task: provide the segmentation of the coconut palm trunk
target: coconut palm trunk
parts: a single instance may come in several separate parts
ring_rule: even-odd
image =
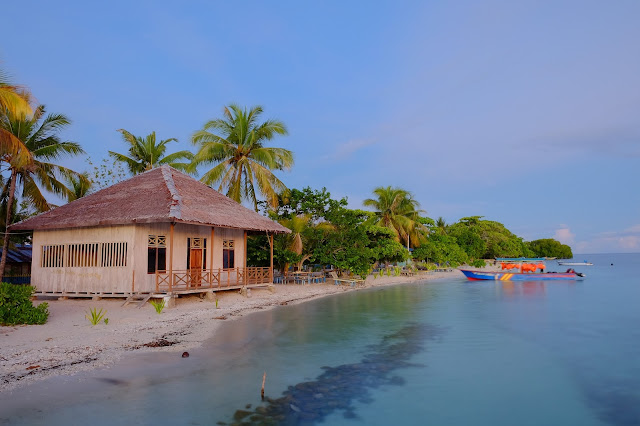
[[[9,236],[8,227],[11,223],[12,213],[12,209],[15,196],[15,191],[17,179],[17,171],[12,168],[10,180],[9,195],[7,205],[7,209],[5,223],[5,232],[3,242],[2,254],[0,258],[0,282],[2,282],[3,277],[7,259],[7,255],[9,243]]]

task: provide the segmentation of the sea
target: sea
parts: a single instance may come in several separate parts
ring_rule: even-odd
[[[587,260],[595,265],[572,267],[586,274],[585,280],[512,282],[468,281],[461,275],[452,278],[356,291],[256,313],[225,324],[216,335],[183,359],[177,353],[134,354],[109,368],[68,377],[58,377],[27,386],[11,393],[0,393],[0,425],[62,425],[77,424],[106,425],[354,425],[640,425],[640,254],[583,254],[575,261]],[[564,271],[568,267],[549,262],[549,270]],[[260,396],[264,379],[264,399]]]

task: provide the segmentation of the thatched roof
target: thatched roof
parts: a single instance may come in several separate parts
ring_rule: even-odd
[[[11,230],[35,230],[77,228],[105,225],[119,225],[139,223],[184,223],[279,233],[289,233],[289,229],[241,205],[191,177],[171,167],[165,165],[146,172],[82,198],[11,226]]]

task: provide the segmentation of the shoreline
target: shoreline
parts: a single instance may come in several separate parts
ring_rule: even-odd
[[[113,365],[124,356],[131,353],[170,352],[178,353],[199,347],[206,341],[212,338],[224,323],[264,309],[272,309],[278,306],[302,303],[335,294],[422,281],[429,281],[458,276],[458,270],[412,276],[368,277],[364,289],[329,283],[303,285],[295,284],[276,284],[274,292],[264,289],[251,289],[251,297],[246,297],[233,290],[216,293],[219,301],[217,310],[215,303],[195,296],[184,297],[177,299],[175,308],[166,309],[158,315],[149,302],[139,309],[133,304],[123,307],[124,299],[95,301],[87,299],[51,300],[38,299],[35,303],[49,302],[50,316],[45,325],[0,326],[0,394],[14,391],[34,382],[57,376],[71,376],[77,373],[95,370]],[[92,326],[85,316],[92,308],[103,309],[110,323]]]

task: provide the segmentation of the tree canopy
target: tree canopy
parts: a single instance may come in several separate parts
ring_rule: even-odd
[[[549,238],[547,239],[539,239],[527,243],[527,246],[536,257],[555,257],[565,259],[570,259],[574,257],[570,246],[561,243],[554,239]]]
[[[228,197],[238,202],[246,199],[252,203],[256,211],[258,210],[258,200],[256,192],[261,193],[272,207],[278,205],[278,194],[287,191],[286,185],[272,172],[276,170],[289,170],[294,162],[293,153],[283,148],[265,147],[266,143],[278,135],[287,135],[288,131],[284,123],[277,120],[259,121],[264,109],[260,105],[249,109],[233,104],[223,109],[224,118],[208,121],[201,130],[193,135],[192,142],[198,145],[198,150],[189,169],[194,172],[199,165],[214,165],[202,176],[201,181],[209,186],[218,185],[218,191],[224,192]]]
[[[4,185],[2,198],[6,200],[6,210],[5,226],[13,223],[14,199],[18,190],[22,200],[26,200],[39,212],[51,209],[52,205],[47,201],[44,192],[53,193],[66,200],[73,199],[74,193],[65,185],[71,180],[76,179],[88,186],[88,182],[85,176],[67,168],[50,162],[55,161],[65,156],[71,156],[80,154],[84,152],[78,143],[60,140],[58,133],[71,122],[63,114],[49,114],[45,116],[45,107],[41,105],[37,107],[32,115],[14,114],[7,110],[0,117],[0,128],[9,133],[24,146],[21,149],[29,153],[30,161],[24,161],[25,155],[12,155],[7,151],[0,159],[0,166],[4,167],[9,173],[9,178]],[[2,258],[0,260],[0,280],[3,273],[5,264],[9,238],[4,238]]]
[[[302,190],[292,189],[286,197],[282,197],[283,203],[275,208],[267,208],[271,218],[278,220],[293,231],[291,235],[277,235],[274,240],[274,262],[282,269],[295,262],[300,268],[303,262],[320,265],[332,265],[338,269],[347,270],[357,275],[366,276],[374,263],[401,261],[408,259],[409,253],[396,239],[395,232],[372,223],[373,213],[361,210],[353,210],[345,208],[347,199],[334,200],[324,187],[320,192],[307,187]],[[266,237],[254,237],[249,247],[268,249]],[[249,263],[259,265],[268,260],[257,251],[252,254]]]
[[[374,209],[374,214],[377,220],[376,224],[392,231],[397,241],[403,242],[409,247],[412,239],[414,245],[419,245],[424,227],[418,220],[419,215],[422,211],[419,209],[420,205],[413,197],[411,193],[405,190],[389,186],[375,188],[373,192],[376,198],[372,198],[364,200],[363,204]]]
[[[136,136],[123,129],[118,130],[122,135],[123,141],[129,145],[128,155],[117,153],[109,150],[109,155],[119,162],[125,164],[130,173],[134,175],[150,170],[155,167],[165,164],[180,170],[186,170],[193,158],[193,154],[189,151],[185,150],[165,155],[167,144],[171,142],[177,142],[177,139],[173,138],[166,139],[159,142],[156,141],[156,135],[155,130],[145,137]]]
[[[498,257],[531,257],[531,252],[521,238],[512,233],[502,224],[498,222],[486,220],[482,220],[481,216],[464,217],[452,225],[448,226],[447,234],[456,238],[458,244],[467,254],[472,259],[486,259]]]

